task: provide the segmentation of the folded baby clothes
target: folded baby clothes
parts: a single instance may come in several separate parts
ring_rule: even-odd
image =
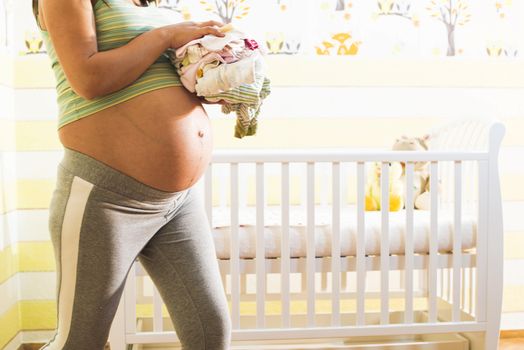
[[[205,72],[202,77],[197,78],[198,83],[195,87],[197,95],[206,97],[235,88],[243,84],[250,84],[254,83],[256,73],[261,74],[263,69],[261,60],[255,59],[257,55],[253,54],[253,55],[229,64],[221,64]],[[207,65],[202,68],[207,68]]]
[[[196,92],[196,84],[198,78],[203,76],[204,71],[217,66],[222,62],[224,62],[224,60],[218,53],[214,52],[210,52],[204,56],[194,63],[189,64],[184,66],[181,66],[178,70],[182,84],[190,91],[194,93]]]
[[[224,33],[224,37],[209,35],[191,41],[176,50],[168,49],[169,57],[180,76],[182,84],[190,91],[213,103],[223,99],[227,104],[222,105],[222,112],[226,114],[236,111],[237,119],[234,136],[238,138],[256,134],[257,119],[263,101],[270,93],[270,81],[265,75],[265,68],[261,51],[256,41],[247,37],[244,33],[235,29],[231,29]]]

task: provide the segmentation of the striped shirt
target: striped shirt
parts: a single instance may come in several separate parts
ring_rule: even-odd
[[[70,85],[58,60],[53,46],[47,31],[40,29],[42,35],[56,80],[57,102],[59,111],[58,120],[58,128],[99,111],[117,104],[147,92],[169,86],[182,86],[179,76],[167,56],[167,52],[162,54],[140,77],[131,84],[115,92],[89,100],[82,97],[75,93]],[[165,8],[159,8],[155,6],[143,7],[136,6],[126,0],[106,0],[109,6],[105,4],[103,0],[98,0],[94,6],[98,51],[105,51],[123,46],[137,36],[154,28],[175,23],[180,20],[173,11]]]

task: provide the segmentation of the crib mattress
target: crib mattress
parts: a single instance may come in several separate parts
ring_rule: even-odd
[[[306,257],[307,245],[307,219],[305,207],[291,206],[289,213],[289,244],[291,257]],[[239,225],[238,229],[239,245],[239,258],[256,258],[256,238],[257,232],[255,207],[244,207],[239,212]],[[231,238],[230,207],[214,207],[212,213],[212,231],[218,259],[229,259]],[[265,257],[270,258],[280,257],[282,232],[281,219],[281,210],[279,206],[269,206],[265,208],[264,219],[264,235]],[[315,241],[315,257],[331,256],[331,246],[333,231],[331,221],[332,211],[329,207],[321,206],[316,206],[314,231]],[[340,231],[340,244],[341,256],[356,256],[357,220],[356,208],[345,208],[341,210]],[[400,255],[405,254],[406,216],[406,211],[389,212],[389,253]],[[380,255],[381,237],[381,211],[365,212],[365,255]],[[415,210],[414,215],[413,246],[415,254],[429,253],[430,212]],[[453,246],[453,237],[455,230],[453,212],[445,211],[438,211],[438,252],[452,252]],[[463,215],[461,222],[461,237],[463,250],[475,247],[476,241],[476,217],[471,215]]]

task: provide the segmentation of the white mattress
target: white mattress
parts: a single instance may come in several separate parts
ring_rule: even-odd
[[[214,207],[212,213],[212,224],[214,241],[218,259],[229,259],[230,255],[231,230],[230,223],[230,207]],[[307,223],[306,208],[298,206],[291,206],[290,211],[289,244],[291,257],[305,257],[307,245]],[[256,258],[256,211],[255,207],[246,207],[239,210],[239,247],[240,258]],[[265,209],[264,222],[265,256],[269,258],[279,257],[281,253],[281,210],[279,206],[270,206]],[[332,209],[328,207],[315,206],[315,251],[317,257],[331,256],[332,227],[331,223]],[[344,208],[341,214],[340,234],[341,256],[356,256],[357,218],[355,208]],[[405,211],[389,212],[389,248],[390,254],[404,254],[405,232],[406,222]],[[365,235],[366,239],[365,250],[366,255],[380,255],[381,233],[381,211],[365,212]],[[414,227],[413,240],[415,253],[427,253],[429,249],[430,212],[414,210]],[[438,252],[452,252],[453,245],[454,221],[452,212],[439,211],[438,224]],[[468,216],[463,216],[461,228],[462,248],[467,249],[475,247],[476,241],[476,217]]]

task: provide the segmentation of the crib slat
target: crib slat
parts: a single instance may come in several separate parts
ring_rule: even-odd
[[[427,268],[421,269],[416,270],[418,269],[414,270],[418,272],[418,288],[420,292],[427,297],[428,289],[428,272],[427,274],[428,269]],[[413,265],[416,266],[416,265],[417,264]]]
[[[477,249],[476,276],[475,280],[476,288],[476,297],[475,310],[476,320],[479,322],[485,322],[486,318],[487,278],[486,279],[487,263],[487,228],[488,206],[488,161],[479,161],[478,164],[479,191],[478,210],[478,216],[477,221],[478,225],[477,234]]]
[[[340,188],[341,198],[343,198],[342,203],[342,208],[347,208],[348,204],[347,197],[348,197],[348,193],[349,181],[347,181],[349,173],[349,168],[347,163],[341,163],[345,165],[341,165],[340,169],[341,179],[343,179],[340,184]]]
[[[356,325],[364,325],[365,321],[364,313],[365,311],[365,289],[366,277],[365,254],[365,210],[365,163],[359,161],[357,164],[357,240],[356,244],[357,266],[357,312]]]
[[[381,324],[389,324],[389,163],[383,161],[381,164],[382,169],[381,170],[381,216],[382,220],[381,225],[381,261],[380,265],[381,273],[381,315],[380,320]]]
[[[340,278],[340,202],[340,163],[334,162],[332,165],[332,202],[333,200],[332,225],[333,229],[332,236],[332,246],[331,251],[332,265],[331,269],[332,273],[332,320],[331,324],[334,326],[340,326],[340,305],[339,300],[340,296],[339,292],[340,288],[339,278]]]
[[[266,292],[265,277],[265,253],[264,230],[264,211],[265,207],[264,198],[264,163],[256,163],[256,227],[257,231],[256,246],[256,270],[257,280],[256,284],[257,290],[257,319],[256,324],[258,328],[263,328],[265,325],[265,296]]]
[[[315,266],[315,226],[314,214],[315,210],[314,185],[314,169],[315,163],[309,162],[307,164],[307,194],[306,198],[307,204],[307,268],[307,323],[309,327],[313,327],[315,324]]]
[[[452,284],[451,277],[451,268],[446,268],[446,272],[447,278],[446,276],[447,287],[446,300],[451,303],[451,288]]]
[[[239,192],[239,208],[246,208],[248,204],[248,197],[247,192],[248,194],[248,176],[241,176],[239,175],[238,184]],[[245,170],[249,164],[244,164],[240,163],[239,166],[239,174],[243,174],[242,173],[243,169]]]
[[[469,295],[468,300],[468,308],[469,314],[473,314],[473,304],[474,290],[475,290],[473,282],[473,269],[474,268],[470,267],[468,269],[469,274],[468,277],[468,291]]]
[[[320,283],[321,281],[320,287],[320,291],[326,291],[327,289],[327,276],[328,276],[327,272],[321,272],[320,275]]]
[[[137,261],[134,261],[128,273],[124,297],[125,299],[125,304],[126,330],[130,333],[136,333],[136,267]]]
[[[414,163],[410,162],[407,162],[405,167],[406,175],[406,205],[405,203],[406,211],[406,226],[405,249],[405,307],[405,312],[404,323],[413,323],[413,245],[413,233],[414,227],[413,212],[414,208],[413,191]]]
[[[444,270],[442,269],[441,268],[439,273],[440,279],[439,277],[440,285],[440,291],[439,296],[442,297],[444,296]]]
[[[328,184],[328,169],[325,168],[330,164],[324,164],[320,163],[320,172],[318,175],[320,182],[319,180],[320,194],[320,204],[323,210],[328,209],[328,202],[329,190],[327,186]]]
[[[244,273],[240,275],[241,283],[241,294],[246,294],[247,292],[247,278],[245,273]]]
[[[289,208],[290,204],[289,195],[289,163],[281,163],[281,210],[282,226],[281,249],[281,291],[282,313],[282,323],[283,327],[290,327],[290,258],[289,235]]]
[[[217,186],[219,207],[223,208],[227,208],[227,187],[225,186]],[[228,176],[225,165],[223,166],[219,166],[216,170],[216,177],[218,177],[219,181],[219,183],[226,183]]]
[[[429,315],[428,322],[433,323],[437,322],[437,288],[436,284],[437,278],[438,231],[438,163],[433,160],[430,164],[430,227],[431,225],[430,234],[429,261],[428,282],[428,297]]]
[[[455,201],[454,208],[454,225],[453,248],[453,300],[452,321],[460,321],[460,293],[461,285],[460,281],[461,267],[461,245],[462,247],[461,233],[462,197],[462,163],[459,161],[455,161],[455,192],[454,197]]]
[[[162,314],[162,300],[160,295],[156,286],[153,286],[153,301],[154,305],[153,318],[153,330],[156,332],[161,332],[163,331]]]
[[[240,311],[239,302],[240,298],[239,289],[239,187],[238,163],[230,163],[230,186],[231,206],[230,210],[231,220],[230,259],[231,307],[232,328],[236,329],[240,328]]]
[[[348,289],[347,272],[345,271],[344,270],[341,274],[341,286],[342,290],[346,291]]]
[[[460,273],[461,279],[461,286],[460,290],[461,296],[460,308],[464,310],[466,310],[466,270],[463,266],[459,269],[461,270],[461,275]]]
[[[205,190],[204,188],[205,196],[205,204],[206,212],[208,220],[210,227],[212,224],[212,164],[209,164],[208,168],[206,169],[205,178]]]

